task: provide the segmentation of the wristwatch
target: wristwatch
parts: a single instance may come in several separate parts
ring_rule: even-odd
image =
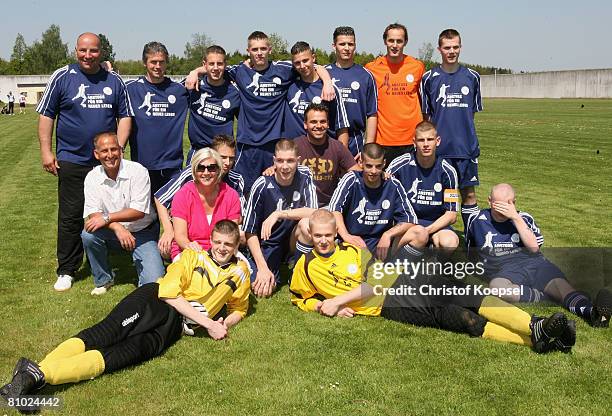
[[[102,214],[103,220],[104,220],[106,225],[110,223],[111,222],[110,219],[110,214],[108,213],[104,213]]]

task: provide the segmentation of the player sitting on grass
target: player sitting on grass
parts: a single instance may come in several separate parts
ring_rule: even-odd
[[[296,250],[307,253],[311,248],[310,236],[307,230],[307,219],[317,207],[317,194],[309,169],[299,165],[299,158],[295,141],[281,139],[275,144],[274,165],[274,174],[270,176],[261,176],[253,184],[244,216],[243,230],[245,231],[246,241],[252,257],[251,266],[253,271],[252,278],[253,293],[258,296],[269,296],[279,282],[279,268],[282,261],[286,258],[288,253]]]
[[[417,218],[402,184],[395,178],[384,179],[383,174],[385,163],[384,149],[379,145],[374,143],[365,144],[360,164],[364,172],[350,171],[342,178],[331,199],[330,208],[336,219],[339,235],[344,241],[364,249],[368,249],[382,260],[386,259],[392,246],[397,246],[399,240],[409,253],[417,256],[421,254],[419,250],[424,247],[428,239],[428,234],[424,228],[417,225]]]
[[[438,248],[451,252],[458,248],[459,240],[451,226],[457,220],[458,202],[457,173],[453,166],[445,159],[435,155],[441,140],[437,133],[434,125],[426,120],[416,125],[415,134],[415,151],[403,155],[393,160],[386,170],[403,184],[409,187],[408,196],[418,219],[419,225],[425,227],[429,236],[429,242]]]
[[[379,282],[371,272],[376,264],[368,260],[369,255],[357,247],[347,243],[335,244],[337,229],[334,215],[325,210],[317,210],[310,218],[309,227],[314,247],[313,251],[301,257],[294,268],[290,288],[292,303],[305,311],[314,311],[326,316],[352,317],[356,315],[381,316],[391,320],[420,326],[437,328],[468,334],[472,336],[530,346],[538,353],[558,350],[569,352],[575,341],[575,328],[562,313],[556,313],[548,318],[533,317],[524,311],[492,296],[423,296],[416,290],[413,294],[381,296]],[[435,276],[424,276],[414,279],[403,273],[394,281],[392,288],[397,289],[409,286],[416,289],[421,285],[452,287],[454,283]]]
[[[485,261],[485,274],[490,280],[489,285],[493,288],[508,288],[508,294],[502,298],[510,302],[537,302],[545,295],[563,306],[571,312],[583,318],[594,327],[608,327],[612,311],[612,293],[604,288],[598,294],[594,304],[585,293],[577,291],[566,279],[562,271],[545,257],[540,251],[544,238],[533,217],[529,213],[517,211],[515,192],[510,184],[500,183],[492,188],[489,198],[490,209],[481,210],[471,215],[466,226],[466,244],[468,249],[474,249]]]
[[[18,359],[11,382],[1,388],[0,393],[6,400],[29,394],[47,384],[55,385],[91,379],[103,373],[109,373],[150,359],[161,354],[181,337],[186,321],[203,327],[214,340],[226,338],[229,328],[235,325],[247,314],[250,283],[247,265],[235,257],[239,239],[239,228],[233,221],[223,220],[215,225],[212,235],[212,249],[208,252],[184,251],[179,262],[170,265],[166,274],[156,282],[143,285],[124,298],[105,319],[62,343],[52,351],[38,364],[26,358]],[[226,304],[228,317],[216,317]]]

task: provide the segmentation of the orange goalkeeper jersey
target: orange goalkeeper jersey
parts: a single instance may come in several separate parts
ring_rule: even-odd
[[[385,146],[400,146],[413,144],[415,126],[422,121],[422,116],[419,98],[419,85],[425,70],[424,63],[410,56],[404,55],[404,61],[398,65],[389,63],[386,56],[379,57],[365,66],[374,76],[378,91],[378,113],[376,143]]]

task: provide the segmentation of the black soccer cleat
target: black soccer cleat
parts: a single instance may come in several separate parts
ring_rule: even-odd
[[[44,375],[37,364],[32,361],[22,357],[18,361],[15,367],[12,380],[7,384],[0,388],[0,394],[4,399],[20,397],[43,387],[45,383]]]
[[[575,344],[576,340],[576,321],[572,320],[568,320],[567,325],[564,331],[560,337],[554,340],[555,349],[564,353],[570,353],[572,348]]]
[[[538,353],[545,353],[554,349],[554,340],[562,336],[568,324],[566,315],[560,312],[558,312],[547,318],[533,316],[530,324],[531,334],[531,339],[534,351]]]
[[[612,294],[609,290],[604,288],[599,291],[596,297],[594,305],[591,314],[591,318],[590,322],[591,326],[596,327],[604,328],[609,327],[609,325],[612,313]]]

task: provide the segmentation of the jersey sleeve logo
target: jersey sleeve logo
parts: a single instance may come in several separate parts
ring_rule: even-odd
[[[458,193],[456,189],[445,189],[444,192],[444,202],[447,203],[458,203],[459,201],[459,197]]]

